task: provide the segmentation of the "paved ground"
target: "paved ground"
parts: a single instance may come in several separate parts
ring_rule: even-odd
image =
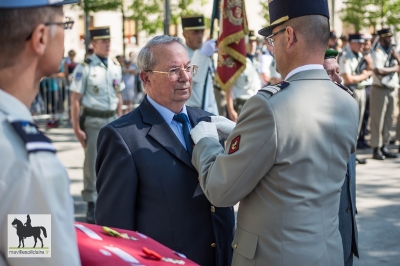
[[[357,219],[359,231],[359,246],[361,258],[355,261],[355,266],[384,265],[396,266],[400,265],[400,158],[383,161],[377,161],[370,159],[366,165],[357,166],[357,202],[358,214]],[[64,127],[47,130],[47,134],[53,141],[58,151],[58,156],[67,169],[71,180],[71,185],[70,190],[74,199],[75,209],[75,218],[79,221],[84,221],[86,205],[82,200],[80,195],[83,185],[82,180],[83,150],[75,137],[71,128],[65,125]],[[371,150],[363,150],[358,152],[362,158],[371,158]],[[392,152],[396,151],[397,146],[391,144]]]

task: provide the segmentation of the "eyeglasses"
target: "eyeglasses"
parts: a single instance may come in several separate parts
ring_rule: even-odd
[[[67,30],[72,29],[74,22],[71,18],[67,17],[66,17],[64,22],[51,22],[45,23],[43,24],[47,26],[54,25],[63,26],[64,30]]]
[[[168,72],[162,71],[149,70],[146,72],[149,72],[167,74],[170,81],[176,81],[181,77],[183,72],[186,72],[190,78],[196,75],[198,68],[198,66],[196,65],[191,65],[184,68],[178,68],[180,67],[175,68],[171,68]]]
[[[269,36],[265,37],[265,39],[268,43],[270,46],[274,46],[274,43],[275,39],[273,37],[280,33],[284,32],[287,29],[285,28],[281,30],[274,33]]]
[[[59,26],[63,26],[64,30],[67,30],[72,29],[74,22],[71,18],[67,17],[66,17],[64,22],[52,22],[42,23],[46,26],[56,25]],[[28,40],[32,37],[33,32],[29,34],[29,36],[25,39]]]

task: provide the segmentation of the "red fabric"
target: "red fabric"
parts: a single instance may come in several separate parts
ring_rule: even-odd
[[[248,34],[247,20],[244,0],[222,0],[221,27],[222,31],[218,41],[218,56],[217,79],[222,89],[225,90],[231,87],[244,70],[246,65],[246,46],[244,37]]]
[[[75,226],[81,262],[83,266],[111,266],[154,265],[166,266],[177,265],[172,263],[154,259],[146,256],[143,250],[144,247],[165,258],[170,258],[183,260],[185,266],[199,265],[187,259],[183,258],[179,256],[172,250],[152,239],[148,237],[146,238],[141,237],[137,232],[115,228],[111,228],[121,233],[125,233],[139,240],[132,240],[115,237],[109,235],[103,231],[102,226],[76,222],[76,224],[80,224],[91,230],[103,239],[101,240],[91,239],[86,233],[76,227]],[[132,263],[125,261],[107,248],[118,248],[127,253],[140,262],[138,263]]]

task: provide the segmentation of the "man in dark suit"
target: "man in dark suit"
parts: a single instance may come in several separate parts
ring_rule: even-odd
[[[347,170],[345,179],[341,189],[339,212],[339,230],[342,238],[344,259],[345,266],[349,266],[353,265],[353,254],[359,258],[358,247],[358,234],[357,225],[355,217],[356,211],[356,156],[353,152],[347,165]],[[341,85],[342,80],[339,74],[339,65],[336,59],[338,52],[335,50],[331,50],[327,49],[325,55],[323,66],[331,80]]]
[[[233,239],[234,216],[232,207],[220,208],[211,205],[199,187],[198,173],[191,163],[191,153],[193,148],[189,132],[201,119],[212,114],[199,109],[185,106],[186,100],[190,97],[192,86],[192,77],[196,74],[197,66],[191,64],[185,45],[180,38],[167,36],[157,36],[148,42],[138,55],[138,64],[141,79],[148,94],[138,108],[106,126],[100,132],[98,140],[98,155],[96,165],[98,198],[95,213],[96,224],[138,231],[147,235],[174,250],[184,254],[190,259],[201,265],[214,265],[223,266],[231,264],[232,252],[231,243]]]

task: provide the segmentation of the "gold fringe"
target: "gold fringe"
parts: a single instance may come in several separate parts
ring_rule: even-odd
[[[249,32],[246,13],[245,4],[244,0],[242,0],[243,20],[242,30],[226,37],[218,44],[218,49],[222,51],[226,54],[230,56],[242,64],[242,65],[229,80],[225,83],[223,82],[217,72],[216,79],[220,85],[221,89],[225,91],[233,86],[233,85],[246,68],[246,56],[244,56],[240,53],[229,46],[231,44],[235,42],[240,42]]]

